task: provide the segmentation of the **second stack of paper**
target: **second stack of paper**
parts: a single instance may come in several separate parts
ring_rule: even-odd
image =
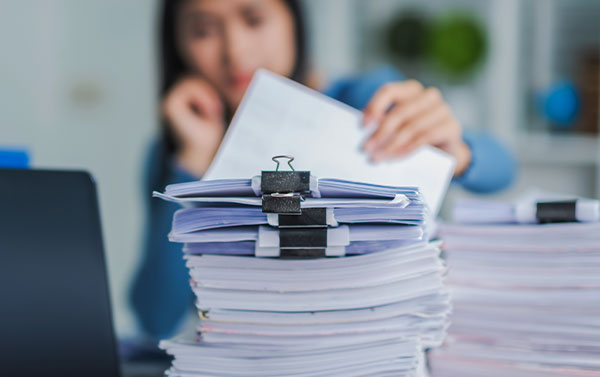
[[[596,223],[527,224],[447,225],[442,227],[449,268],[448,282],[453,298],[453,310],[447,343],[443,348],[432,353],[433,375],[437,377],[464,376],[600,376],[600,224]]]

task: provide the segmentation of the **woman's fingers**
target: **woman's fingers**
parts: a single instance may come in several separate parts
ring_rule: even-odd
[[[423,135],[431,133],[435,134],[437,132],[446,125],[451,116],[450,112],[447,106],[442,103],[435,107],[402,125],[398,129],[382,147],[373,154],[372,158],[376,161],[387,158],[406,154],[408,151],[402,151],[405,149],[409,150],[409,145],[420,139]]]
[[[469,146],[463,141],[461,136],[462,128],[443,99],[439,90],[435,88],[426,89],[415,80],[388,84],[377,91],[365,109],[363,123],[369,125],[375,122],[379,122],[379,126],[364,144],[363,149],[369,153],[373,162],[393,157],[405,156],[421,146],[428,144],[441,148],[455,157],[457,162],[455,173],[460,174],[469,166],[471,159]]]
[[[424,135],[425,141],[429,144],[436,146],[449,152],[452,152],[451,149],[457,142],[462,141],[462,133],[460,125],[452,115],[435,129],[430,130]]]
[[[179,145],[176,154],[178,164],[191,173],[199,177],[204,173],[210,164],[219,146],[225,131],[223,115],[223,106],[218,94],[207,81],[195,77],[189,77],[181,80],[170,90],[163,100],[163,112],[174,135],[178,140]]]
[[[207,83],[203,80],[196,78],[188,78],[181,81],[170,91],[165,99],[163,111],[166,117],[177,127],[187,127],[191,126],[199,119],[215,120],[222,116],[223,108],[218,95],[214,89]]]
[[[394,105],[410,100],[419,95],[424,89],[422,85],[418,81],[412,80],[406,80],[408,81],[389,83],[382,86],[371,99],[363,111],[364,113],[363,123],[367,125],[375,121],[378,121],[382,119],[387,111]]]
[[[180,143],[188,149],[197,149],[216,150],[223,135],[225,128],[223,118],[223,105],[216,91],[204,80],[192,76],[179,81],[167,95],[163,102],[163,112]]]
[[[403,104],[397,104],[385,115],[377,129],[364,144],[364,149],[369,152],[372,153],[379,149],[384,145],[388,143],[391,137],[400,130],[406,124],[425,113],[431,109],[442,103],[442,98],[438,89],[434,88],[430,88],[423,91],[412,99]]]
[[[186,95],[187,104],[194,107],[194,110],[197,111],[200,116],[211,119],[214,119],[222,116],[223,106],[218,93],[204,80],[197,78],[192,78],[184,83],[184,95]]]
[[[425,145],[432,145],[440,147],[448,145],[446,143],[450,140],[460,140],[460,128],[454,120],[450,119],[438,127],[428,130],[422,134],[418,135],[408,143],[399,151],[399,155],[411,153],[412,152],[419,147]]]
[[[411,153],[418,148],[424,145],[431,145],[439,147],[452,155],[456,156],[456,147],[462,142],[460,125],[452,118],[451,118],[439,126],[428,130],[416,136],[408,143],[400,149],[396,151],[395,156],[400,157]]]

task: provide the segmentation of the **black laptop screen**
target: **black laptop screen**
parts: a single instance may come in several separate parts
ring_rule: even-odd
[[[0,170],[0,363],[3,375],[12,376],[118,376],[118,365],[110,309],[99,215],[94,182],[87,173],[73,172],[14,170]]]

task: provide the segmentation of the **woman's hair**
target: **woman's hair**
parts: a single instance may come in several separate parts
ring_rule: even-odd
[[[163,0],[162,10],[160,21],[159,57],[160,65],[160,98],[163,98],[169,90],[178,80],[189,72],[178,50],[176,38],[176,14],[180,5],[187,0]],[[298,0],[281,0],[288,7],[294,20],[296,49],[296,61],[291,76],[294,81],[304,82],[307,70],[306,47],[306,41],[304,33],[304,21]],[[171,128],[164,121],[161,122],[162,132],[162,142],[163,150],[162,152],[164,164],[161,168],[162,172],[161,176],[164,177],[167,160],[173,155],[177,147],[175,138]]]

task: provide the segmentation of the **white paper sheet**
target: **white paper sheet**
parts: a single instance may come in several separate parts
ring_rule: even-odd
[[[361,126],[362,113],[311,89],[265,70],[260,70],[256,74],[227,132],[219,150],[204,179],[247,178],[256,175],[260,169],[270,170],[276,168],[271,159],[275,155],[287,154],[295,157],[293,165],[296,170],[310,170],[313,175],[363,181],[378,184],[401,186],[417,186],[421,189],[433,215],[437,214],[454,170],[454,160],[444,152],[431,147],[423,147],[406,158],[374,164],[370,162],[361,147],[369,132]]]

